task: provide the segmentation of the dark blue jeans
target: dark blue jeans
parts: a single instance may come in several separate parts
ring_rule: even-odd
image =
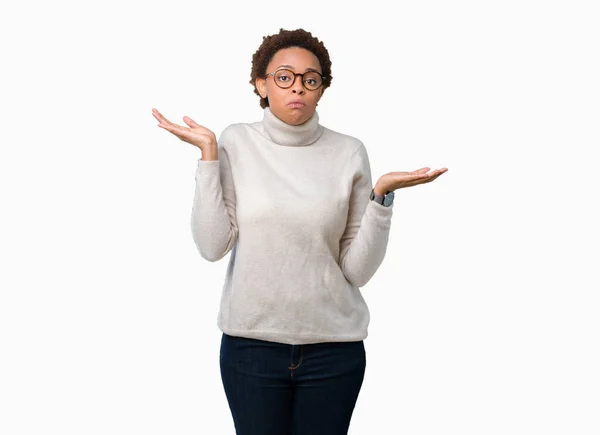
[[[227,335],[223,333],[220,351],[220,364],[222,381],[233,418],[237,435],[347,435],[353,410],[363,381],[366,365],[366,355],[363,341],[345,342],[335,342],[293,345]]]

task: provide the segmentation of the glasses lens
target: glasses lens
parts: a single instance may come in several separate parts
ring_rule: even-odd
[[[276,84],[283,88],[289,88],[293,83],[295,78],[293,72],[285,69],[277,70],[274,77]],[[317,73],[313,72],[309,72],[303,75],[304,81],[304,85],[307,89],[312,90],[319,88],[322,84],[322,80],[321,76]]]
[[[322,80],[320,75],[318,73],[310,72],[305,74],[304,75],[304,85],[305,85],[307,89],[311,89],[311,90],[319,88],[321,85]]]
[[[283,69],[276,71],[274,77],[276,84],[283,88],[287,88],[291,86],[293,83],[294,79],[294,75],[291,71]]]

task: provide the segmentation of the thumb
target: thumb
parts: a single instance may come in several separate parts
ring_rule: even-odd
[[[195,122],[195,121],[190,118],[186,116],[184,116],[183,119],[186,124],[191,127],[200,127],[200,125]]]

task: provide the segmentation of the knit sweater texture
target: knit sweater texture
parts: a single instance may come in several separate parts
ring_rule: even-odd
[[[193,238],[200,255],[208,261],[218,261],[231,251],[221,296],[217,327],[226,334],[288,344],[358,341],[367,338],[370,314],[360,288],[367,284],[383,261],[387,247],[394,204],[386,207],[369,199],[372,183],[370,163],[366,148],[359,139],[328,129],[320,124],[318,111],[302,125],[291,125],[280,119],[266,106],[261,122],[231,124],[225,128],[218,139],[218,160],[198,160],[191,224]]]

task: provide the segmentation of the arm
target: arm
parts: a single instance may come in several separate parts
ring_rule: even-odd
[[[236,216],[236,199],[229,157],[223,145],[226,139],[226,129],[221,135],[218,146],[217,153],[209,150],[210,156],[203,154],[203,158],[199,159],[195,178],[196,185],[191,218],[191,228],[194,241],[198,250],[202,257],[209,261],[216,261],[224,257],[233,247],[237,241],[238,231]]]
[[[353,183],[345,232],[340,240],[340,267],[346,278],[351,284],[357,287],[362,287],[370,280],[383,261],[387,247],[394,204],[387,207],[370,200],[369,196],[372,188],[372,182],[370,164],[366,148],[361,144],[351,157],[351,163],[353,170]]]

